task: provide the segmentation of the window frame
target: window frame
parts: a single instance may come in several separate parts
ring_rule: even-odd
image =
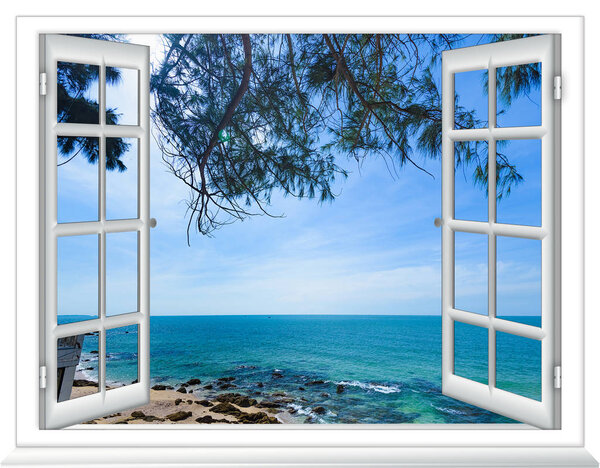
[[[18,17],[17,22],[17,209],[19,215],[17,221],[17,350],[16,441],[18,446],[158,446],[173,445],[195,447],[220,446],[288,447],[297,446],[396,446],[584,446],[583,383],[584,353],[583,266],[583,17],[453,17],[451,21],[446,17],[251,17],[25,17]],[[39,343],[32,343],[32,331],[39,331],[40,272],[39,253],[39,212],[43,197],[43,185],[39,184],[39,121],[32,130],[32,115],[38,115],[39,34],[89,31],[143,33],[180,32],[316,32],[324,31],[339,32],[531,32],[561,34],[563,85],[561,141],[569,141],[569,163],[561,167],[562,199],[561,308],[569,320],[561,323],[563,381],[561,430],[536,430],[521,426],[502,429],[497,425],[444,425],[318,426],[294,426],[283,429],[273,426],[256,428],[203,426],[190,429],[182,426],[166,429],[147,426],[143,429],[124,426],[99,429],[92,426],[79,426],[63,431],[39,430],[39,406],[30,402],[40,400],[38,368],[40,363]],[[32,190],[31,173],[38,181]],[[122,430],[128,431],[126,442]],[[464,430],[469,430],[466,443]]]

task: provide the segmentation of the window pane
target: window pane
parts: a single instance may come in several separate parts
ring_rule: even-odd
[[[478,128],[484,128],[488,126],[488,98],[487,93],[488,69],[457,73],[454,75],[455,95],[455,129]]]
[[[497,92],[497,112],[496,123],[497,127],[536,126],[541,125],[541,62],[496,68]]]
[[[485,178],[487,171],[488,145],[487,141],[464,141],[455,143],[455,219],[488,222],[488,208],[487,185]]]
[[[521,395],[530,398],[541,401],[541,342],[539,341],[501,332],[496,332],[496,346],[497,350],[496,365],[496,384],[497,388]]]
[[[98,235],[86,235],[82,236],[60,237],[57,240],[57,318],[58,324],[88,320],[98,318],[98,262],[99,240]]]
[[[138,325],[129,326],[109,329],[106,330],[106,381],[107,389],[117,388],[123,386],[137,383],[138,379]]]
[[[92,221],[98,221],[98,160],[99,150],[98,137],[57,137],[57,223]]]
[[[541,173],[542,168],[541,151],[541,140],[506,140],[498,141],[497,148],[497,222],[501,223],[537,226],[541,226],[541,192],[542,188]]]
[[[537,240],[497,236],[497,317],[536,326],[541,326],[541,241]]]
[[[138,217],[138,139],[132,138],[106,138],[107,149],[106,198],[106,219],[126,219]]]
[[[106,67],[106,123],[110,125],[138,125],[138,70],[125,68],[111,67]]]
[[[122,233],[107,233],[106,238],[106,315],[108,316],[134,312],[138,311],[138,232],[124,232]]]
[[[454,326],[455,339],[454,374],[472,380],[488,385],[488,329],[455,321]]]
[[[460,232],[455,232],[455,308],[466,311],[486,315],[488,310],[488,239],[486,235]]]
[[[57,64],[57,121],[60,123],[74,123],[99,124],[98,90],[99,68],[97,65],[84,64],[58,61]]]
[[[57,401],[60,402],[96,393],[98,392],[98,336],[95,332],[61,338],[57,339]]]

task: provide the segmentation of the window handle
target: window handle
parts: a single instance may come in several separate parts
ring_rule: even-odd
[[[441,218],[437,217],[434,220],[434,225],[439,228],[440,227],[442,226],[443,222]]]
[[[156,218],[151,218],[149,224],[151,228],[155,228],[157,226],[157,222]]]

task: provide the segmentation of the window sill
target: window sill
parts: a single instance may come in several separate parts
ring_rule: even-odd
[[[597,461],[582,447],[525,448],[510,447],[478,448],[456,447],[448,448],[340,447],[256,448],[258,447],[232,447],[191,448],[177,447],[132,448],[122,447],[107,448],[31,447],[18,447],[2,462],[2,466],[39,467],[47,466],[80,467],[88,463],[96,467],[112,466],[159,467],[241,467],[245,466],[264,467],[302,467],[317,466],[358,468],[384,466],[388,468],[397,467],[481,467],[485,466],[502,467],[598,467]]]

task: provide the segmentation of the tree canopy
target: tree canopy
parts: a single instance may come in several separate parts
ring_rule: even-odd
[[[208,234],[225,224],[259,214],[270,215],[269,204],[274,190],[299,198],[316,198],[322,202],[336,198],[331,186],[338,177],[346,177],[347,173],[336,161],[336,154],[358,159],[379,155],[395,166],[411,165],[424,172],[423,159],[441,157],[441,94],[434,80],[432,69],[442,51],[461,43],[461,35],[383,34],[216,34],[194,35],[171,34],[165,36],[165,58],[150,79],[155,98],[153,119],[157,127],[157,139],[168,167],[190,189],[188,236],[192,226],[202,234]],[[539,86],[539,74],[527,67],[508,67],[498,79],[501,84],[500,97],[507,103],[533,86]],[[456,162],[472,169],[474,183],[487,186],[487,153],[477,146],[456,145]],[[499,196],[509,193],[521,176],[507,159],[498,158]],[[474,111],[456,104],[456,124],[458,128],[473,128],[479,125]],[[513,39],[524,35],[496,35],[492,41]]]

